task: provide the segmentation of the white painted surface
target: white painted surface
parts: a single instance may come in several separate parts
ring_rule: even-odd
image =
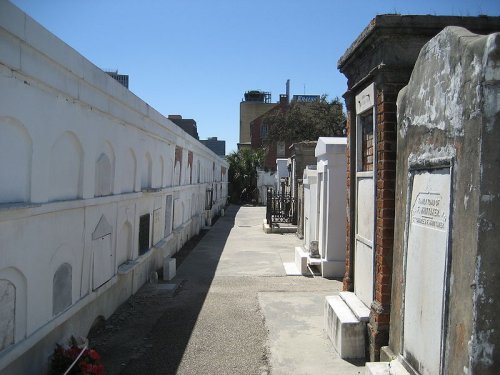
[[[304,172],[303,187],[304,185],[304,248],[309,251],[311,241],[317,241],[317,234],[318,208],[317,177],[318,173],[315,169],[311,169],[309,165]]]
[[[374,211],[373,174],[369,172],[364,172],[361,177],[357,176],[357,185],[358,183],[356,206],[356,226],[354,279],[354,291],[366,306],[370,306],[373,299],[373,288],[374,260],[373,253]]]
[[[447,265],[450,200],[450,173],[449,168],[415,172],[412,187],[408,237],[406,257],[406,271],[405,286],[403,355],[420,374],[440,374],[440,361],[443,356],[441,348],[445,297],[445,282]]]
[[[356,108],[356,113],[360,114],[361,113],[373,107],[375,102],[375,98],[374,83],[372,83],[368,86],[357,95],[356,96],[355,100]]]
[[[295,264],[301,275],[305,275],[309,273],[307,265],[308,254],[307,253],[302,246],[296,246],[295,249]]]
[[[319,137],[315,151],[317,159],[318,183],[318,196],[319,201],[318,210],[318,232],[319,250],[322,260],[326,264],[322,269],[323,276],[328,277],[343,277],[345,269],[345,258],[346,238],[345,234],[346,220],[346,194],[345,190],[346,182],[346,159],[345,155],[346,145],[346,138],[328,137]]]
[[[354,288],[354,292],[367,307],[370,307],[371,303],[373,300],[373,251],[371,246],[368,246],[364,243],[360,241],[356,241],[355,256],[354,255],[355,266],[354,275],[355,279]]]
[[[374,194],[373,177],[358,178],[357,199],[357,235],[368,241],[373,242],[374,218]]]

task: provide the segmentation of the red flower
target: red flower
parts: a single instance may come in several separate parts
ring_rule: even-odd
[[[100,359],[100,355],[97,353],[98,352],[92,349],[91,348],[88,352],[88,356],[95,361],[99,361]]]

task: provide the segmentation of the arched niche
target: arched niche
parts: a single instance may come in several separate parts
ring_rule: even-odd
[[[15,343],[15,329],[16,307],[16,289],[14,284],[8,280],[4,279],[0,279],[0,352],[11,345]]]
[[[106,153],[101,153],[96,161],[95,166],[95,197],[107,196],[112,194],[112,184],[113,168],[110,159]]]
[[[25,277],[18,269],[11,267],[0,270],[0,352],[14,344],[22,340],[26,337],[27,323],[27,282]]]
[[[31,173],[32,149],[32,140],[24,126],[18,121],[9,117],[0,117],[0,169],[2,172],[0,175],[0,203],[19,202],[25,202],[29,201]]]
[[[166,160],[165,167],[165,186],[172,186],[173,182],[173,173],[174,175],[173,168],[173,163],[171,158],[167,158]]]
[[[83,150],[79,141],[75,134],[71,132],[65,132],[60,136],[52,146],[50,155],[49,190],[49,200],[53,201],[75,199],[81,197]]]
[[[53,280],[53,315],[56,315],[64,311],[67,307],[71,306],[72,302],[72,268],[70,264],[64,263],[57,269],[54,275]]]
[[[121,178],[122,182],[121,193],[130,193],[135,191],[135,186],[137,166],[137,160],[134,151],[130,148],[126,151],[122,165],[121,172]]]
[[[149,152],[146,152],[145,157],[144,155],[141,174],[141,188],[148,188],[152,187],[152,169],[153,169],[151,156]]]
[[[115,158],[113,148],[110,142],[106,141],[101,148],[97,156],[95,164],[95,197],[111,195],[113,192],[114,185],[115,167]]]

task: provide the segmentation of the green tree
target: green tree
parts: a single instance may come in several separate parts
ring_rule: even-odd
[[[265,149],[259,149],[255,150],[248,148],[243,148],[238,151],[234,151],[225,157],[229,164],[229,169],[230,195],[232,203],[240,203],[251,202],[254,197],[255,192],[257,188],[257,168],[263,165],[265,154]]]
[[[272,142],[284,141],[290,143],[302,141],[315,141],[320,137],[345,136],[345,129],[346,119],[340,99],[336,98],[331,101],[327,101],[327,96],[323,94],[318,101],[309,103],[293,102],[283,110],[273,111],[263,120],[268,126],[268,139]]]

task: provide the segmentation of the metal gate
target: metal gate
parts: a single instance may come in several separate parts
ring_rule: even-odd
[[[293,218],[293,214],[292,210],[294,206],[294,198],[289,194],[284,193],[279,194],[271,188],[267,188],[267,202],[266,217],[267,223],[271,226],[276,223],[292,223]]]

